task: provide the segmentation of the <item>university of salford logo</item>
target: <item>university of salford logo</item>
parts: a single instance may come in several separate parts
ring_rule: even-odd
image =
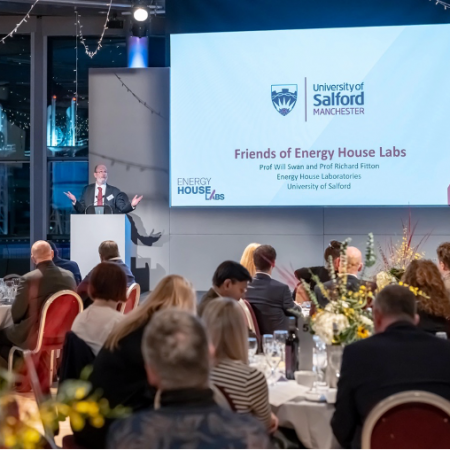
[[[281,115],[286,116],[290,112],[291,112],[295,105],[297,100],[297,84],[288,84],[284,85],[271,85],[271,94],[272,102],[275,108]]]

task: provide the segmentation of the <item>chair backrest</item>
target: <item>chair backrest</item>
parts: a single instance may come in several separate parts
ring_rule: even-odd
[[[35,352],[39,351],[41,348],[46,349],[59,349],[63,347],[66,333],[71,330],[72,325],[76,317],[83,309],[83,302],[77,293],[69,290],[64,290],[56,293],[49,298],[44,305],[41,313],[40,322]]]
[[[261,336],[259,326],[257,321],[256,316],[253,309],[251,305],[247,300],[243,299],[242,300],[250,313],[253,323],[253,327],[259,343],[261,342]]]
[[[365,421],[362,433],[362,449],[369,449],[376,448],[380,449],[429,448],[450,448],[450,402],[439,396],[428,392],[420,391],[407,391],[392,396],[384,400],[375,406]]]
[[[126,314],[134,310],[138,306],[140,297],[140,285],[134,282],[127,290],[126,298],[127,298],[126,302],[122,302],[117,305],[117,310],[124,314]]]

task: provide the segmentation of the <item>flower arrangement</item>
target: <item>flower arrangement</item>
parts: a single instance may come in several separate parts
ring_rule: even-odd
[[[388,243],[386,251],[379,247],[383,262],[383,269],[377,274],[376,279],[377,285],[380,290],[387,285],[392,283],[397,284],[401,279],[408,265],[414,260],[421,259],[424,257],[424,253],[419,251],[421,245],[425,242],[429,235],[425,235],[415,246],[412,243],[417,224],[412,225],[411,218],[411,214],[406,225],[402,223],[402,228],[403,232],[401,242],[393,244],[392,240]]]
[[[366,308],[373,300],[373,293],[369,287],[363,285],[355,292],[347,289],[346,266],[347,262],[346,253],[350,239],[346,239],[341,246],[341,264],[343,275],[336,275],[333,264],[329,264],[330,275],[333,282],[331,289],[327,289],[317,276],[311,275],[322,293],[329,301],[324,309],[320,306],[315,295],[310,289],[308,284],[302,283],[305,289],[316,308],[316,312],[310,319],[311,329],[313,333],[317,335],[328,345],[337,344],[348,344],[367,337],[373,333],[373,323],[370,310]],[[374,265],[376,260],[373,248],[373,235],[369,233],[365,258],[365,266],[370,267]]]
[[[87,381],[79,380],[68,380],[61,385],[55,398],[52,397],[42,403],[36,410],[28,409],[21,415],[11,387],[14,380],[8,372],[0,371],[0,447],[5,448],[23,448],[28,449],[43,448],[44,443],[44,436],[40,429],[43,429],[45,435],[52,436],[59,423],[69,417],[74,430],[81,430],[88,420],[94,427],[99,428],[103,426],[106,418],[118,418],[125,417],[129,413],[128,409],[121,406],[111,409],[106,399],[101,399],[98,392],[90,393],[91,385]]]

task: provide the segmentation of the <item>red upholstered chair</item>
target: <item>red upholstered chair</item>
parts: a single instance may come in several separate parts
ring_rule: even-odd
[[[379,403],[371,412],[365,421],[362,433],[362,449],[433,449],[450,448],[450,402],[434,394],[422,391],[407,391],[392,396]]]
[[[15,346],[11,348],[8,360],[8,367],[9,371],[13,371],[13,356],[16,351],[23,352],[26,360],[44,352],[50,353],[49,387],[52,384],[54,368],[54,350],[62,350],[66,333],[71,330],[72,324],[76,317],[83,309],[83,302],[76,292],[68,290],[64,290],[56,293],[49,298],[45,303],[40,314],[40,320],[36,344],[33,349],[23,349]]]
[[[140,297],[140,285],[134,282],[127,290],[126,298],[127,298],[126,302],[120,302],[117,307],[118,311],[124,314],[126,314],[132,311],[138,306]]]
[[[255,331],[255,333],[257,337],[258,343],[261,343],[261,336],[258,323],[253,309],[251,305],[247,300],[244,299],[242,300],[249,311],[252,318],[253,323],[253,327]]]

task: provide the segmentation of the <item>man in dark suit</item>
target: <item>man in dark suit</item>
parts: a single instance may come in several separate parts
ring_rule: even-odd
[[[54,253],[53,261],[56,266],[69,271],[73,273],[76,284],[79,285],[81,281],[81,275],[79,267],[77,263],[73,261],[67,260],[59,257],[59,253],[57,248],[55,244],[51,241],[47,241],[51,247]]]
[[[420,390],[437,394],[450,401],[450,341],[437,338],[415,327],[419,321],[416,306],[416,296],[407,288],[396,285],[390,285],[383,289],[376,297],[373,308],[375,335],[345,347],[338,386],[336,409],[331,423],[334,434],[343,448],[360,448],[361,431],[365,420],[373,407],[386,398],[394,394],[411,390]]]
[[[125,214],[134,210],[143,197],[136,195],[130,203],[126,194],[115,187],[107,184],[108,174],[107,169],[105,165],[96,165],[94,171],[94,175],[96,182],[85,187],[79,201],[76,198],[70,191],[64,194],[71,200],[76,212],[80,214],[84,214],[87,207],[92,205],[97,206],[108,205],[111,207],[114,214]]]
[[[16,296],[11,308],[13,325],[0,331],[0,354],[3,360],[0,359],[0,365],[6,367],[10,348],[14,345],[24,348],[33,348],[36,343],[37,334],[41,310],[46,300],[52,295],[61,290],[70,290],[75,291],[76,287],[75,281],[72,273],[56,266],[53,262],[53,252],[49,244],[44,241],[37,241],[31,248],[31,258],[37,269],[30,272],[21,277]]]
[[[355,247],[348,247],[346,253],[346,261],[340,260],[339,272],[338,276],[342,277],[347,276],[347,290],[355,292],[359,290],[361,282],[358,278],[358,273],[362,270],[363,264],[361,251]],[[318,302],[321,307],[325,307],[329,303],[330,299],[325,296],[319,286],[315,285],[314,292]],[[334,285],[333,280],[323,283],[323,286],[327,291],[332,292]]]
[[[101,243],[98,250],[100,258],[100,262],[113,262],[120,266],[126,275],[127,281],[127,287],[131,286],[135,282],[135,278],[130,269],[120,257],[118,246],[116,242],[109,240]],[[85,309],[92,304],[92,300],[88,296],[90,278],[92,271],[92,269],[82,281],[78,287],[77,290],[78,295],[83,299]]]
[[[288,330],[288,316],[294,316],[289,310],[296,310],[301,311],[300,307],[294,303],[290,290],[288,286],[276,280],[272,279],[271,274],[275,265],[276,255],[275,249],[269,245],[261,245],[255,251],[253,256],[256,272],[254,279],[249,285],[245,299],[250,303],[254,311],[259,327],[261,335],[266,334],[272,334],[276,330]]]
[[[213,276],[213,287],[204,295],[199,304],[198,309],[198,315],[202,316],[204,310],[207,304],[212,300],[219,297],[227,297],[232,298],[238,301],[242,298],[245,298],[248,283],[252,281],[252,279],[247,269],[239,263],[232,261],[225,261],[219,265]]]

